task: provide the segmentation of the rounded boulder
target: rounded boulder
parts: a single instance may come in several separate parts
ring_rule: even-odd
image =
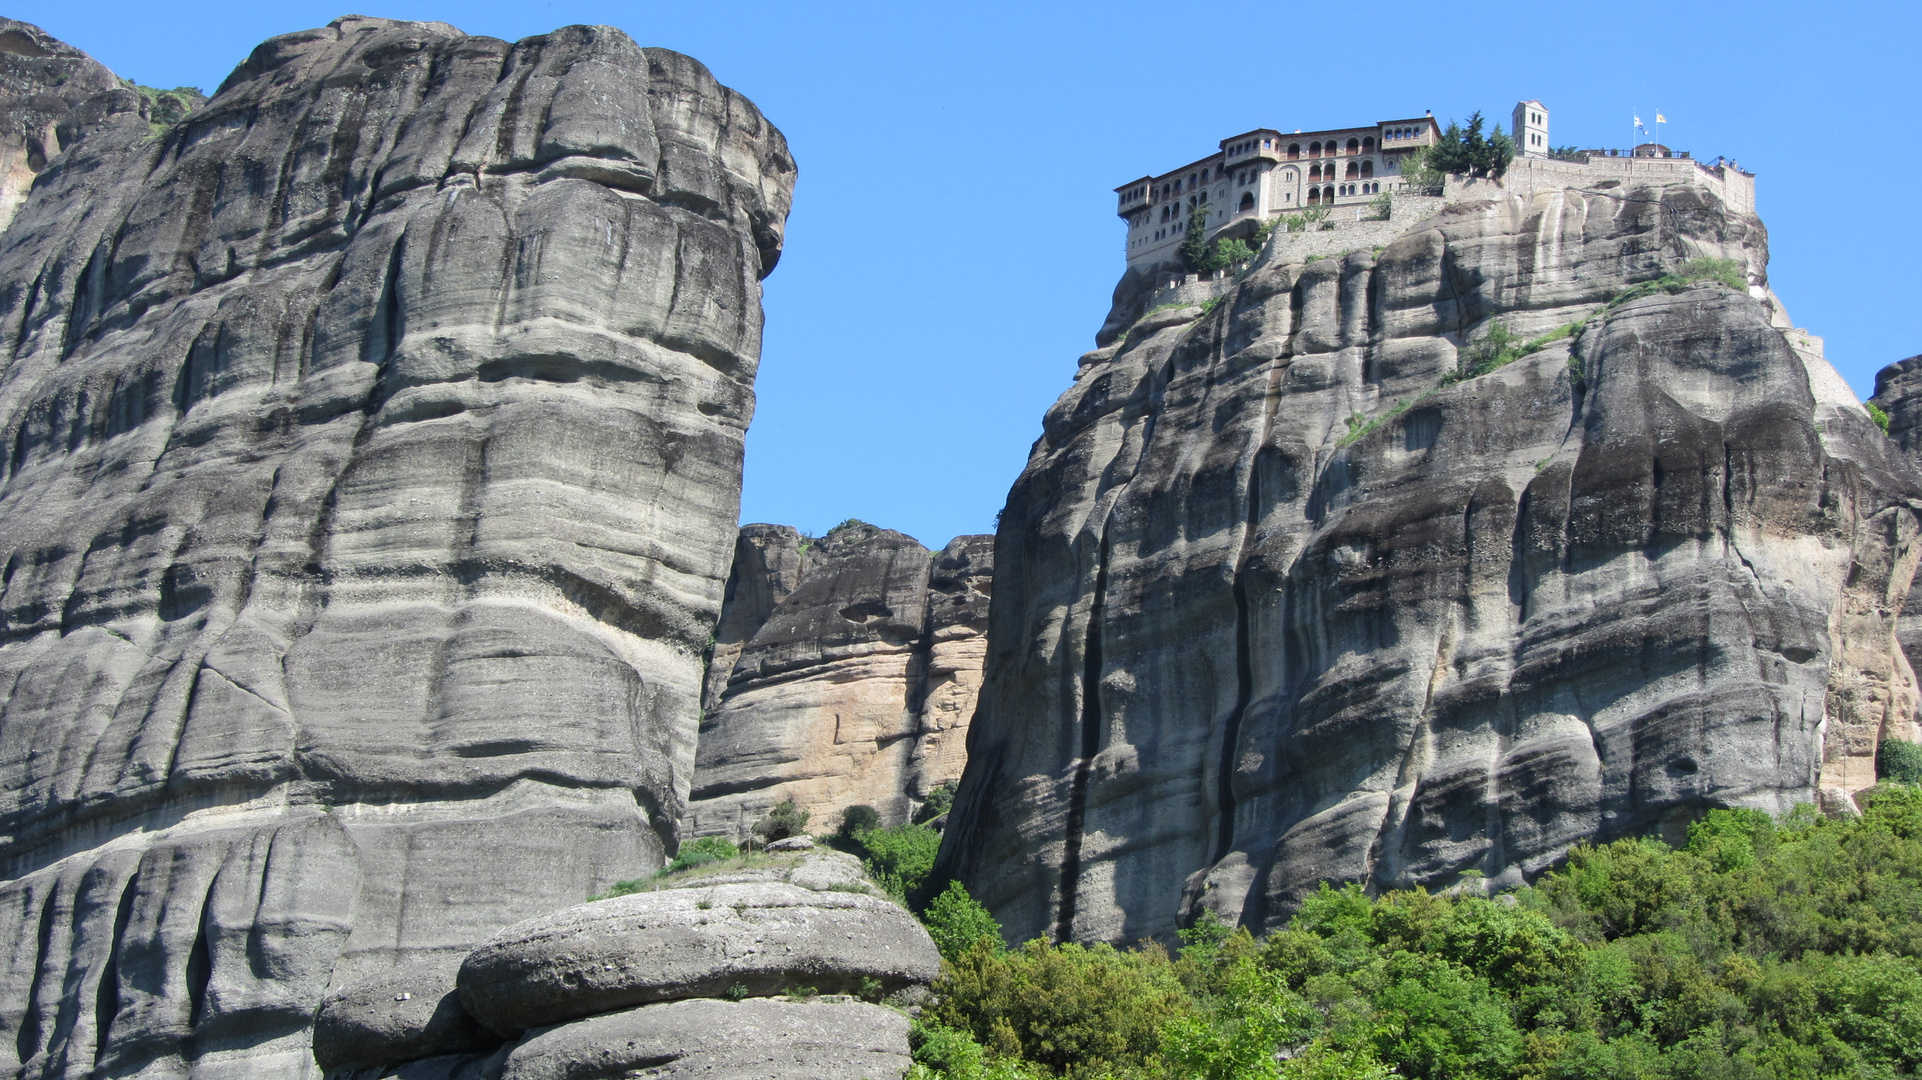
[[[939,971],[939,954],[927,933],[908,912],[891,901],[853,891],[814,891],[786,883],[750,882],[639,893],[590,903],[510,925],[467,956],[457,977],[461,1000],[468,1013],[502,1036],[615,1010],[687,998],[762,997],[802,988],[829,994],[878,989],[882,994],[932,981]]]

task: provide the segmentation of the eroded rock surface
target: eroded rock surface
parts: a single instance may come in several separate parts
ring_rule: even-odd
[[[763,999],[741,1001],[687,1000],[615,1012],[531,1034],[508,1054],[501,1080],[595,1080],[615,1076],[638,1076],[666,1080],[896,1080],[908,1069],[908,1017],[891,1009],[855,1000],[801,1001]]]
[[[1915,679],[1894,635],[1917,559],[1917,477],[1806,339],[1796,342],[1766,285],[1764,230],[1693,183],[1673,182],[1615,190],[1553,190],[1455,204],[1380,249],[1294,263],[1261,258],[1212,310],[1167,311],[1085,358],[1009,497],[997,543],[989,665],[968,764],[936,873],[956,872],[1019,939],[1032,934],[1117,941],[1170,933],[1206,909],[1259,928],[1275,926],[1321,880],[1436,887],[1475,870],[1499,886],[1546,868],[1574,841],[1677,830],[1708,806],[1845,806],[1870,782],[1878,739],[1914,732]],[[1704,283],[1603,308],[1619,291],[1705,257],[1734,259],[1750,288]],[[1456,380],[1496,319],[1527,341],[1583,319],[1579,330],[1486,373]]]
[[[529,1029],[639,1005],[697,997],[768,996],[803,987],[829,993],[853,993],[871,979],[886,993],[931,982],[939,972],[939,954],[914,917],[893,901],[865,893],[835,889],[816,890],[782,881],[704,883],[612,898],[513,924],[469,955],[461,967],[459,986],[465,1010],[495,1032],[513,1037]]]
[[[944,782],[958,779],[966,757],[966,732],[979,690],[991,573],[991,537],[964,535],[934,554],[904,534],[856,522],[844,525],[801,552],[799,534],[750,525],[744,531],[731,589],[739,610],[760,618],[722,616],[725,633],[746,639],[724,680],[717,677],[728,638],[719,634],[708,681],[710,702],[700,733],[688,834],[743,837],[772,805],[789,798],[811,813],[817,827],[831,830],[842,808],[871,804],[889,825],[907,820],[919,800]],[[786,567],[803,567],[795,585]]]
[[[512,44],[445,26],[357,18],[267,41],[237,68],[206,107],[156,138],[139,109],[110,111],[48,161],[0,242],[0,558],[0,860],[0,1074],[309,1075],[309,1023],[324,995],[397,978],[435,1008],[452,985],[430,978],[502,926],[658,867],[689,788],[704,654],[735,542],[742,445],[760,344],[759,281],[777,259],[794,171],[779,132],[697,63],[603,27],[572,27]],[[370,1033],[415,1021],[367,1016]]]
[[[0,232],[5,230],[28,193],[36,177],[65,146],[74,144],[102,119],[115,113],[140,111],[138,95],[123,88],[113,73],[88,55],[29,23],[0,17]]]

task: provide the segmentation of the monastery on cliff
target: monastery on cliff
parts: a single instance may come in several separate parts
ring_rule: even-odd
[[[1118,215],[1127,223],[1126,254],[1130,266],[1148,267],[1176,259],[1194,206],[1207,205],[1209,235],[1309,209],[1329,208],[1331,222],[1344,223],[1346,207],[1358,221],[1365,207],[1383,195],[1404,193],[1401,164],[1411,151],[1438,143],[1442,132],[1431,112],[1423,117],[1380,121],[1370,126],[1288,133],[1262,128],[1222,139],[1217,152],[1164,174],[1142,177],[1116,188]],[[1730,206],[1745,213],[1753,210],[1753,176],[1730,164],[1703,164],[1657,143],[1645,143],[1627,151],[1588,149],[1571,160],[1550,157],[1549,110],[1540,101],[1528,100],[1514,106],[1510,132],[1517,155],[1501,185],[1511,192],[1531,191],[1538,186],[1579,184],[1602,173],[1624,176],[1684,174],[1713,186]]]

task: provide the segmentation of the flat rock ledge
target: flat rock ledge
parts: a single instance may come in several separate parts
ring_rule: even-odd
[[[686,998],[772,995],[802,986],[824,993],[849,993],[877,982],[884,994],[931,981],[939,972],[939,958],[930,938],[908,912],[890,901],[858,892],[817,891],[782,882],[745,882],[635,894],[587,904],[512,925],[468,955],[457,979],[465,1011],[499,1034],[513,1036],[528,1029],[635,1006]]]
[[[901,1077],[909,1067],[908,1018],[895,1010],[850,999],[799,1002],[781,999],[753,999],[741,1001],[685,1000],[618,1011],[530,1033],[507,1055],[502,1080],[599,1080],[606,1077],[640,1076],[660,1080],[700,1077],[704,1080],[873,1080]]]
[[[910,913],[878,893],[850,854],[814,848],[751,865],[711,867],[659,881],[655,891],[595,901],[517,923],[473,951],[363,979],[328,996],[315,1019],[315,1058],[331,1080],[407,1077],[413,1080],[507,1080],[606,1077],[867,1080],[899,1080],[910,1064],[905,1014],[847,996],[852,990],[912,1001],[939,972],[938,950]]]

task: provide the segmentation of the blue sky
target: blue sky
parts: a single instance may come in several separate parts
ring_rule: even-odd
[[[743,520],[786,522],[817,533],[850,516],[901,530],[937,547],[956,534],[988,531],[1051,403],[1103,318],[1123,261],[1112,187],[1208,153],[1221,137],[1260,126],[1313,129],[1433,112],[1444,120],[1477,110],[1503,118],[1520,97],[1550,105],[1555,143],[1625,145],[1632,115],[1666,114],[1665,142],[1703,157],[1730,155],[1758,174],[1758,210],[1771,232],[1773,284],[1798,323],[1826,339],[1829,358],[1863,396],[1881,365],[1922,351],[1916,297],[1922,286],[1921,136],[1910,116],[1922,17],[1914,4],[1665,3],[1263,4],[1230,2],[1059,4],[616,3],[563,0],[464,3],[394,0],[357,13],[450,22],[468,32],[514,39],[572,23],[611,23],[645,44],[687,52],[755,101],[789,139],[801,171],[783,262],[766,284],[767,333],[747,462]],[[346,14],[339,2],[157,4],[28,0],[8,8],[144,84],[214,86],[262,39]]]

